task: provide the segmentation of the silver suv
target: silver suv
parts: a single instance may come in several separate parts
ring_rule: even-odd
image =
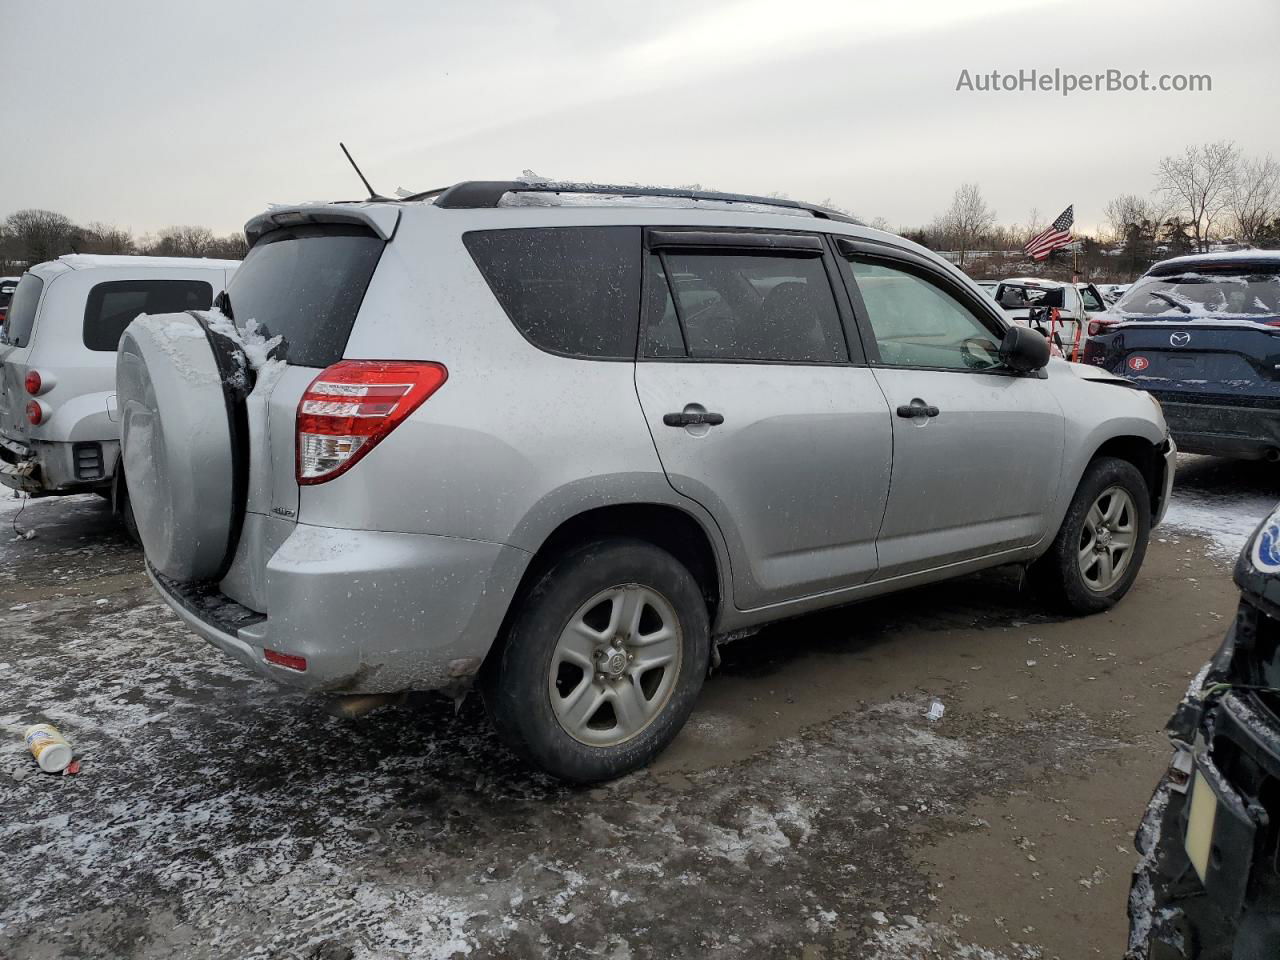
[[[1172,484],[1174,450],[1157,403],[1116,376],[1050,358],[1043,336],[1010,323],[970,279],[925,249],[820,208],[764,198],[576,184],[469,182],[409,199],[275,208],[247,223],[250,252],[214,311],[140,318],[124,333],[118,363],[125,468],[152,580],[195,632],[262,675],[300,689],[346,694],[446,688],[476,680],[501,738],[532,763],[575,782],[611,778],[646,762],[669,742],[687,719],[720,640],[773,621],[1002,564],[1023,564],[1057,605],[1083,614],[1108,608],[1132,585]]]

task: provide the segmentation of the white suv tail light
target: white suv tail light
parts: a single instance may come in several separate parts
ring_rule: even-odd
[[[315,378],[300,400],[297,415],[297,482],[302,485],[322,483],[340,475],[352,466],[439,388],[448,378],[448,370],[441,364],[429,362],[346,360],[330,366]]]

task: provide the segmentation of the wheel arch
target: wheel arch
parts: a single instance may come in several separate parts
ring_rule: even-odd
[[[707,605],[709,618],[714,628],[718,613],[730,600],[727,561],[722,560],[710,533],[701,521],[689,512],[671,504],[651,502],[599,505],[565,519],[546,536],[527,564],[514,592],[494,643],[486,659],[493,660],[504,644],[511,623],[529,589],[557,558],[575,547],[595,540],[622,537],[645,541],[669,552],[684,564],[696,581]]]
[[[1129,462],[1139,470],[1147,484],[1150,499],[1151,517],[1159,517],[1165,486],[1164,482],[1166,466],[1162,443],[1155,443],[1141,436],[1125,434],[1111,437],[1100,444],[1086,463],[1085,467],[1103,457],[1111,457]]]

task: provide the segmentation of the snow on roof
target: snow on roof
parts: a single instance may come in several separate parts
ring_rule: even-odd
[[[1067,285],[1066,283],[1050,279],[1037,277],[1024,277],[1022,278],[1008,278],[998,282],[1006,284],[1012,284],[1052,288],[1063,287]]]
[[[126,255],[69,254],[59,257],[58,261],[73,269],[80,269],[110,267],[148,267],[230,269],[240,266],[240,261],[203,258],[160,257]]]
[[[1171,268],[1201,264],[1229,263],[1239,261],[1249,262],[1272,261],[1280,264],[1280,250],[1252,250],[1243,250],[1187,255],[1163,260],[1153,265],[1148,272],[1169,272]]]

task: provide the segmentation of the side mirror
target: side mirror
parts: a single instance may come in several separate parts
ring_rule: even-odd
[[[999,357],[1005,367],[1019,372],[1028,373],[1041,369],[1047,365],[1050,357],[1050,347],[1048,341],[1041,333],[1024,326],[1013,325],[1006,332],[999,348]]]

